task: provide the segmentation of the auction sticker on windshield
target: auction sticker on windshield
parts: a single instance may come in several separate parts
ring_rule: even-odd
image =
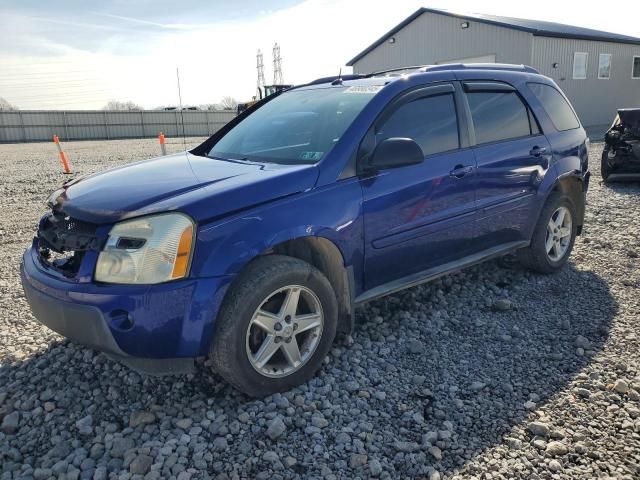
[[[343,93],[364,93],[369,94],[378,92],[384,87],[379,85],[370,85],[368,86],[352,86],[345,89]]]

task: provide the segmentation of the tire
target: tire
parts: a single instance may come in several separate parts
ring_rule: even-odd
[[[318,269],[299,259],[278,255],[269,255],[254,260],[235,280],[226,296],[217,319],[215,336],[210,348],[209,357],[215,371],[238,390],[255,397],[286,391],[309,380],[320,367],[332,344],[336,333],[338,314],[338,307],[335,293],[328,280]],[[314,317],[319,312],[321,325],[295,333],[297,326],[309,327]],[[258,359],[262,347],[265,359],[269,351],[276,350],[263,367]],[[284,315],[292,310],[286,308],[286,299],[295,298],[297,308],[293,307],[294,315]],[[290,347],[298,350],[299,363],[293,362]]]
[[[557,271],[563,267],[570,255],[575,242],[577,231],[577,209],[570,197],[558,191],[551,193],[542,209],[529,246],[516,252],[521,264],[527,268],[540,273],[549,274]],[[565,237],[560,241],[568,240],[559,247],[563,252],[561,256],[555,255],[553,248],[550,254],[546,248],[548,238],[547,233],[550,220],[557,219],[556,212],[566,211],[570,214],[571,226],[566,228],[569,236]]]
[[[609,149],[605,148],[602,154],[601,159],[601,176],[604,182],[606,183],[611,173],[611,166],[609,165],[608,158],[608,150]]]

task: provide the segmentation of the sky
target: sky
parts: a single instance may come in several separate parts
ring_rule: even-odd
[[[226,95],[241,101],[249,100],[256,92],[256,51],[263,50],[267,85],[273,80],[272,48],[276,41],[280,45],[284,83],[302,83],[318,77],[337,74],[350,59],[420,7],[440,8],[458,12],[474,12],[560,22],[640,37],[640,1],[622,0],[611,4],[577,1],[539,0],[527,2],[448,0],[423,1],[419,0],[261,0],[100,0],[3,0],[0,4],[0,96],[22,109],[100,109],[110,100],[132,101],[146,108],[178,104],[176,68],[179,68],[183,105],[218,103]]]

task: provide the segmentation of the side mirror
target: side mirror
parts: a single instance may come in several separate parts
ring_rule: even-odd
[[[371,169],[378,170],[418,164],[424,162],[424,155],[421,148],[414,140],[407,138],[402,138],[392,137],[384,140],[377,145],[370,159],[368,167]]]

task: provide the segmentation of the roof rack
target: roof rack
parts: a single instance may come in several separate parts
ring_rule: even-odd
[[[451,64],[431,65],[425,68],[425,71],[463,70],[467,69],[476,70],[504,70],[521,71],[531,73],[539,74],[539,71],[532,67],[526,65],[520,64],[490,63],[455,63]]]
[[[347,80],[352,80],[370,78],[378,76],[393,76],[393,74],[401,75],[404,72],[408,73],[446,71],[455,70],[487,70],[518,71],[539,74],[538,70],[532,67],[520,64],[486,63],[454,63],[450,64],[428,65],[419,65],[400,67],[378,71],[366,74],[348,74],[340,76],[331,76],[319,78],[304,85],[313,85],[325,83],[330,83],[338,79]]]

